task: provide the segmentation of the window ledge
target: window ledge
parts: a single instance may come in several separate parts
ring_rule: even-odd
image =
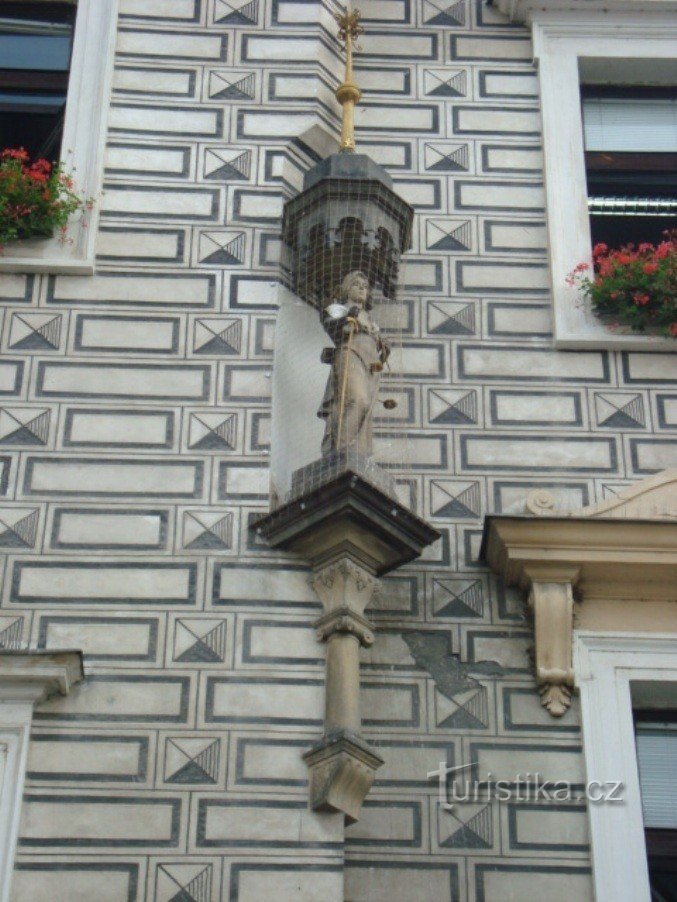
[[[12,242],[5,246],[0,256],[0,272],[13,273],[42,273],[90,275],[94,273],[94,255],[76,247],[80,242],[74,239],[74,245],[63,245],[56,239],[29,239]]]
[[[550,12],[567,13],[574,17],[581,12],[634,12],[644,15],[649,12],[672,12],[677,10],[677,0],[494,0],[494,4],[498,10],[512,21],[523,24],[529,24],[532,20],[534,13]]]
[[[677,340],[661,334],[651,334],[635,333],[624,327],[612,328],[604,323],[593,314],[588,304],[582,301],[575,290],[566,289],[553,292],[554,306],[554,319],[553,342],[557,349],[591,349],[637,351],[652,351],[664,353],[677,353]]]

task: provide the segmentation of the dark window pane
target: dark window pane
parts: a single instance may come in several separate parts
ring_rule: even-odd
[[[65,104],[65,95],[11,92],[0,92],[0,112],[19,112],[43,114],[53,114],[61,111]]]
[[[666,239],[664,232],[677,228],[677,218],[673,217],[645,216],[615,216],[591,215],[590,221],[593,246],[601,242],[606,244],[610,247],[617,247],[631,243],[636,245],[646,242],[656,244]]]
[[[649,873],[649,879],[652,897],[652,902],[677,902],[677,830],[663,829],[647,829],[645,833]]]
[[[613,247],[631,243],[658,243],[665,238],[664,232],[677,228],[677,109],[674,88],[636,88],[632,86],[585,86],[583,90],[583,106],[586,141],[586,167],[588,196],[591,210],[590,222],[593,244],[603,242]]]
[[[0,66],[5,69],[53,70],[62,71],[67,70],[70,62],[71,36],[69,28],[64,34],[7,33],[7,21],[0,18]]]
[[[33,158],[43,157],[51,161],[59,159],[63,122],[63,113],[49,114],[44,113],[28,115],[24,112],[14,112],[0,111],[0,147],[24,147]]]
[[[12,2],[0,4],[0,147],[24,147],[32,157],[45,157],[52,160],[59,158],[76,10],[74,3]]]

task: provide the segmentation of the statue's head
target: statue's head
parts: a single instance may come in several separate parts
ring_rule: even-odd
[[[366,276],[360,271],[355,270],[348,273],[344,278],[341,284],[340,297],[342,302],[348,306],[357,305],[367,310],[371,309],[371,296],[369,282]]]

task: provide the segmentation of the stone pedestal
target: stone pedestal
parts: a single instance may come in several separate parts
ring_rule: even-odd
[[[313,568],[311,583],[323,606],[323,614],[315,623],[318,640],[326,643],[325,719],[323,737],[303,756],[310,770],[310,805],[315,810],[344,812],[347,822],[356,821],[365,797],[383,760],[361,737],[359,650],[374,643],[373,627],[364,613],[380,589],[377,577],[414,558],[440,534],[372,483],[354,472],[348,471],[273,512],[252,527],[273,546],[299,553]]]
[[[351,449],[346,449],[339,452],[332,452],[297,470],[292,475],[290,500],[295,500],[335,481],[339,475],[349,473],[375,488],[390,498],[395,498],[395,482],[390,474],[375,462],[373,458],[364,456]]]
[[[353,560],[368,572],[380,576],[420,556],[424,548],[440,537],[438,531],[358,473],[348,470],[300,497],[280,507],[254,523],[251,527],[273,547],[296,552],[315,569],[343,557]]]

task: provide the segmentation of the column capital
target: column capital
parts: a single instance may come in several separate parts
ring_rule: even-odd
[[[334,634],[350,634],[355,636],[363,647],[370,647],[374,642],[374,635],[371,622],[364,617],[356,613],[347,606],[342,606],[322,615],[314,624],[319,641],[326,641]]]
[[[378,580],[367,570],[346,556],[315,570],[314,575],[311,579],[311,585],[322,603],[326,613],[341,608],[346,608],[361,616],[367,607],[376,597],[379,590]]]

